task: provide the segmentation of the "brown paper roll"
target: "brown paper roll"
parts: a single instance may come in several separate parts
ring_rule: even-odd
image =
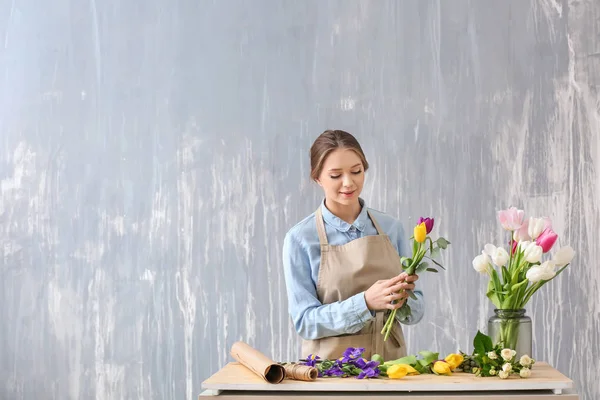
[[[283,366],[278,364],[257,350],[243,342],[239,341],[233,344],[230,353],[232,357],[268,382],[275,384],[279,383],[285,378],[285,370]]]
[[[298,380],[305,381],[313,381],[317,379],[318,375],[318,371],[315,367],[311,367],[306,365],[296,364],[284,364],[285,372],[285,378],[288,379]]]

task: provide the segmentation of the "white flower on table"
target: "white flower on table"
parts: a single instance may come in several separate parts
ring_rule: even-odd
[[[523,378],[527,378],[531,376],[531,370],[528,368],[524,368],[520,370],[520,376]]]
[[[507,379],[509,375],[509,373],[504,371],[500,371],[498,374],[498,376],[502,379]]]
[[[508,348],[506,348],[501,351],[501,355],[504,361],[509,361],[516,355],[516,351]]]
[[[509,363],[505,363],[502,367],[502,371],[507,372],[505,373],[510,373],[512,370],[512,365]]]
[[[519,363],[524,367],[528,367],[532,364],[532,360],[528,355],[524,355],[520,357]]]
[[[491,351],[487,353],[488,358],[492,360],[494,360],[498,358],[498,357],[495,351]]]

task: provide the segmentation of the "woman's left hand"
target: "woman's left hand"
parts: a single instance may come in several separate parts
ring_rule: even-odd
[[[405,272],[404,272],[400,274],[400,282],[402,282],[402,289],[407,290],[411,290],[411,291],[415,289],[415,285],[414,282],[416,282],[419,278],[417,274],[409,275]]]

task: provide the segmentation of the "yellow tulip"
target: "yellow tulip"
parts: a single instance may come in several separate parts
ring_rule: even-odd
[[[415,374],[419,374],[417,370],[416,370],[411,366],[407,364],[396,364],[391,366],[387,369],[387,373],[388,377],[394,379],[398,379],[402,378],[407,375]]]
[[[427,233],[426,226],[424,222],[421,223],[415,226],[414,231],[414,238],[418,243],[422,243],[425,241]]]
[[[446,362],[450,365],[451,369],[452,370],[453,370],[460,366],[464,360],[464,357],[460,354],[455,354],[453,353],[448,355],[445,359]]]
[[[436,361],[433,366],[433,371],[439,375],[451,375],[451,365],[444,361]]]

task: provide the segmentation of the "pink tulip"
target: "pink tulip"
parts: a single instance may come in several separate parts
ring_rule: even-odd
[[[497,212],[499,220],[503,228],[507,230],[512,231],[519,229],[523,225],[524,210],[519,210],[515,207],[511,207],[506,210],[502,210]]]
[[[543,253],[547,253],[553,246],[557,239],[557,234],[550,228],[546,228],[538,237],[536,240],[536,244],[542,248]]]
[[[513,232],[513,240],[518,242],[525,241],[530,241],[531,237],[529,236],[528,231],[529,220],[525,219],[522,224],[521,227]]]
[[[517,250],[518,242],[515,240],[513,240],[512,244],[512,248],[511,253],[514,254],[515,254],[516,250]]]
[[[420,217],[417,225],[423,222],[425,223],[426,231],[427,234],[429,234],[433,228],[434,224],[434,218],[425,217],[427,218]]]

